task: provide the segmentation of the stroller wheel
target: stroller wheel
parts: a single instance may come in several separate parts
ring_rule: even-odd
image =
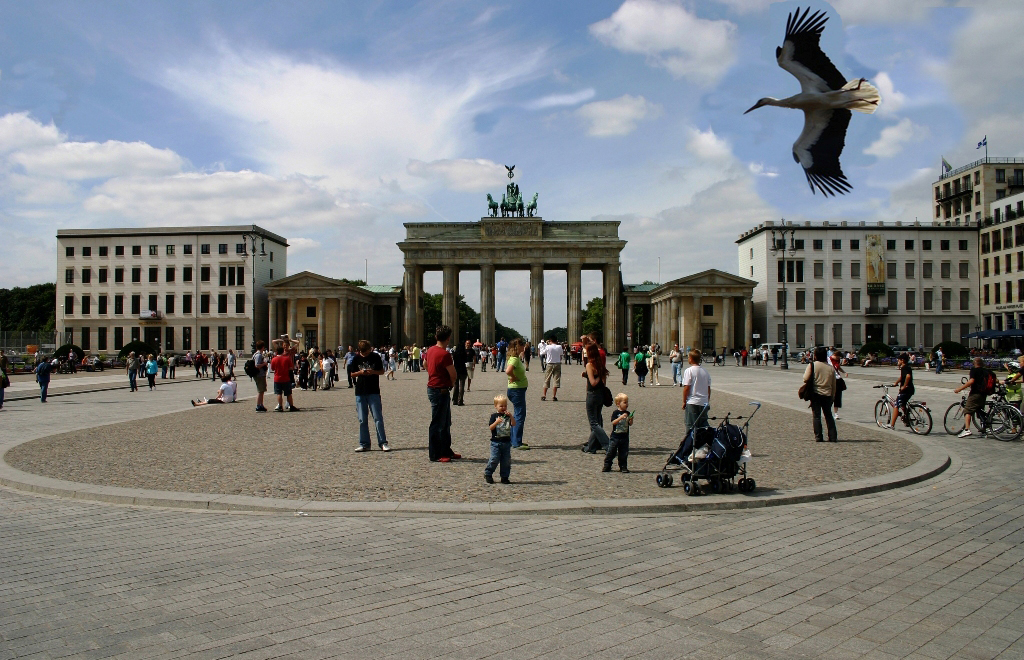
[[[664,488],[668,487],[668,475],[664,474],[658,474],[656,477],[656,482],[659,487]]]
[[[741,492],[747,492],[747,478],[741,478],[737,484],[738,490]]]
[[[673,476],[670,474],[666,474],[665,476],[667,480],[667,486],[665,487],[672,487],[674,480]]]
[[[718,479],[715,479],[710,482],[711,490],[713,493],[717,494],[722,492],[723,488],[722,482]]]
[[[690,496],[696,495],[696,486],[693,482],[687,481],[683,481],[683,489],[686,494]]]
[[[747,482],[748,492],[753,492],[756,486],[756,483],[754,479],[750,478],[748,478]]]

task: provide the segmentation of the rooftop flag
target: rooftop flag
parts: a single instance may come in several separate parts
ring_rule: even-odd
[[[987,134],[983,139],[983,140],[979,142],[976,148],[977,149],[984,147],[982,146],[987,147]]]
[[[944,157],[942,157],[942,173],[945,174],[951,171],[952,167]]]

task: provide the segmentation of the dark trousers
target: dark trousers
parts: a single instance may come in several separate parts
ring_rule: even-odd
[[[610,470],[613,460],[617,457],[619,469],[627,469],[627,462],[629,450],[629,439],[628,435],[619,435],[613,433],[610,437],[607,454],[604,460],[604,467]]]
[[[455,405],[464,405],[464,397],[466,385],[466,381],[468,377],[468,373],[464,375],[458,375],[454,384],[452,399],[452,403]]]
[[[431,462],[443,457],[451,457],[453,453],[451,446],[451,401],[448,388],[428,388],[427,394],[431,405],[431,419],[429,427],[428,444],[428,455]]]
[[[607,434],[603,427],[602,413],[603,405],[603,394],[599,391],[593,390],[587,392],[586,405],[586,409],[591,432],[588,442],[584,450],[590,453],[595,453],[599,449],[608,450],[610,442]]]
[[[814,394],[811,402],[813,421],[813,428],[816,441],[820,442],[823,441],[823,432],[821,420],[823,414],[828,432],[828,438],[829,442],[837,442],[837,431],[835,422],[832,411],[833,398],[829,396],[824,395]]]
[[[623,368],[621,369],[622,373],[622,383],[623,385],[627,385],[629,370],[628,368]]]

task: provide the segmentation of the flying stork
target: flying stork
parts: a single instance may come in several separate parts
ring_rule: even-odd
[[[818,188],[825,196],[849,192],[852,188],[841,168],[840,159],[852,110],[870,114],[877,109],[880,99],[879,91],[862,78],[847,81],[820,47],[819,40],[828,18],[822,10],[808,16],[810,10],[809,6],[801,15],[799,8],[788,16],[784,45],[776,49],[776,56],[779,66],[797,78],[801,86],[801,93],[780,100],[771,97],[763,98],[743,114],[766,105],[800,109],[804,112],[805,122],[802,132],[793,145],[793,159],[803,167],[812,193]]]

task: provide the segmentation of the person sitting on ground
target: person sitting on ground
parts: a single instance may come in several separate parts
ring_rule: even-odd
[[[218,393],[214,399],[205,398],[191,401],[193,406],[200,406],[212,404],[232,403],[235,402],[237,393],[237,385],[230,373],[222,377],[222,384],[219,388]]]

